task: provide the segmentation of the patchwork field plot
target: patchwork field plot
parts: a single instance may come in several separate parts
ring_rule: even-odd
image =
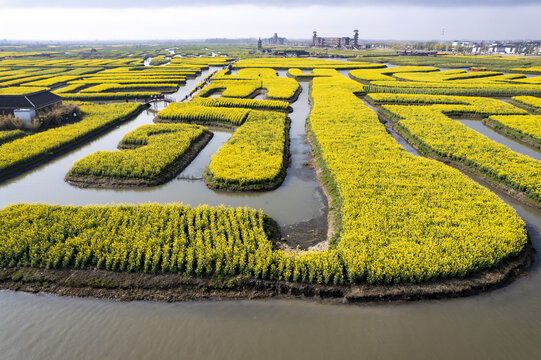
[[[538,64],[535,58],[529,57],[511,57],[489,56],[472,56],[450,55],[444,55],[435,57],[415,56],[383,56],[365,57],[358,59],[349,59],[356,61],[367,61],[379,63],[388,63],[396,65],[433,66],[445,68],[469,68],[473,67],[482,68],[493,71],[514,71],[523,72],[524,68],[535,70],[539,66],[533,66]]]
[[[288,70],[287,75],[298,80],[310,80],[315,77],[328,76],[332,76],[336,74],[336,70],[334,69],[314,69],[313,68],[311,72],[303,72],[303,70],[297,68],[293,68]]]
[[[2,130],[4,131],[0,131],[0,145],[7,142],[26,136],[25,132],[21,130]]]
[[[244,190],[268,190],[278,187],[285,177],[289,138],[289,121],[284,113],[268,111],[251,110],[251,108],[276,109],[286,110],[290,104],[285,102],[266,100],[255,100],[230,98],[211,99],[197,98],[188,103],[174,103],[158,113],[159,121],[171,122],[194,122],[200,124],[239,127],[231,139],[213,156],[205,175],[205,179],[211,188],[234,191]],[[214,106],[219,102],[222,106]]]
[[[383,112],[398,123],[394,126],[406,138],[428,154],[447,159],[464,165],[476,172],[487,176],[493,180],[501,183],[528,197],[538,205],[541,200],[541,165],[538,161],[523,155],[515,153],[504,146],[494,142],[448,117],[472,114],[487,117],[492,115],[511,115],[516,122],[523,124],[524,131],[535,126],[536,119],[531,117],[523,110],[501,101],[492,99],[450,96],[397,94],[373,94],[368,97],[380,103],[403,103],[424,104],[423,106],[401,105],[382,105]],[[451,101],[461,101],[469,105],[452,105]],[[431,105],[439,102],[444,103],[440,105]],[[495,120],[488,120],[493,125]]]
[[[215,75],[211,84],[203,89],[198,95],[203,97],[208,96],[216,92],[221,92],[222,97],[229,97],[248,98],[256,96],[262,91],[266,91],[266,97],[270,99],[290,101],[295,101],[301,88],[295,79],[287,78],[283,78],[278,76],[275,70],[267,68],[249,68],[249,69],[240,69],[237,75],[227,75],[227,71],[223,71]]]
[[[290,112],[291,110],[290,104],[288,102],[276,100],[260,100],[236,98],[226,98],[222,97],[218,98],[205,98],[201,97],[193,100],[190,104],[201,104],[202,106],[235,108],[235,107],[251,109],[258,110],[266,110],[281,111]]]
[[[120,142],[119,147],[127,150],[108,152],[97,152],[76,162],[65,177],[67,181],[77,186],[110,187],[147,186],[157,185],[168,181],[180,172],[197,154],[200,149],[210,140],[211,134],[202,126],[181,124],[169,125],[162,124],[143,126],[128,134]]]
[[[268,190],[278,187],[284,179],[286,172],[289,135],[289,122],[284,113],[256,111],[250,111],[245,123],[239,128],[228,142],[213,156],[205,175],[207,182],[211,188],[233,190]]]
[[[257,59],[242,59],[233,65],[234,68],[262,68],[285,69],[295,68],[302,69],[324,68],[337,69],[350,69],[373,68],[383,68],[386,66],[382,64],[374,64],[367,62],[349,62],[299,58],[259,58]]]
[[[465,70],[452,70],[440,71],[436,68],[416,66],[402,66],[386,69],[374,69],[354,70],[350,71],[350,77],[365,84],[365,91],[373,93],[401,93],[424,94],[459,95],[470,96],[504,96],[527,95],[539,95],[541,88],[536,80],[532,81],[521,74],[509,74],[505,75],[501,72],[487,71],[466,72]]]
[[[541,112],[541,98],[539,98],[531,96],[517,96],[512,98],[512,101],[517,104],[525,106],[531,110]]]
[[[228,58],[209,58],[204,57],[195,59],[178,59],[167,60],[167,66],[143,66],[142,61],[131,59],[101,60],[69,60],[32,61],[28,60],[6,60],[0,61],[1,66],[7,66],[9,70],[0,72],[0,92],[8,87],[14,91],[19,87],[39,87],[53,90],[65,99],[76,100],[108,100],[143,99],[164,93],[169,93],[173,92],[186,83],[186,78],[195,77],[210,66],[225,66],[232,60]]]
[[[402,93],[427,94],[461,95],[470,96],[513,96],[522,94],[533,95],[541,95],[541,90],[539,86],[514,84],[459,83],[453,82],[410,82],[388,81],[374,81],[366,86],[366,92],[373,92]]]
[[[128,104],[110,104],[104,105],[86,104],[80,105],[82,118],[79,122],[52,129],[9,142],[0,146],[0,166],[1,178],[7,178],[15,175],[52,158],[70,147],[85,141],[113,126],[132,117],[143,109],[143,105],[136,103]]]
[[[499,131],[516,138],[536,147],[541,148],[541,115],[515,116],[513,115],[490,116],[486,121],[492,127]]]
[[[287,180],[291,152],[290,131],[298,94],[306,94],[311,106],[310,117],[300,124],[305,131],[312,149],[313,158],[301,165],[308,171],[316,171],[329,202],[328,238],[314,247],[295,250],[283,244],[277,224],[260,209],[151,204],[108,206],[11,205],[0,211],[0,267],[67,268],[178,274],[191,277],[236,278],[342,285],[417,284],[467,278],[483,272],[498,271],[511,261],[527,262],[529,247],[525,224],[514,209],[489,190],[454,167],[482,177],[522,201],[541,208],[541,163],[491,140],[457,121],[463,118],[478,120],[508,136],[541,148],[539,99],[541,84],[522,74],[505,74],[495,69],[468,72],[461,69],[444,71],[423,64],[465,64],[462,57],[443,57],[439,59],[403,59],[403,66],[389,67],[380,63],[299,58],[274,58],[172,57],[159,53],[144,62],[135,59],[34,61],[16,59],[0,61],[0,93],[24,93],[29,89],[50,89],[65,99],[104,100],[144,99],[176,90],[197,75],[199,84],[182,101],[158,106],[144,125],[131,128],[115,141],[120,150],[89,152],[74,162],[65,179],[77,187],[148,187],[171,181],[202,152],[215,132],[232,131],[199,165],[204,176],[189,181],[205,181],[206,191],[238,198],[279,190]],[[81,121],[30,135],[24,131],[0,131],[0,170],[5,173],[19,172],[139,112],[142,103],[81,104]],[[427,157],[411,155],[388,133],[394,130]],[[513,62],[513,68],[529,65],[524,62]],[[216,72],[208,66],[225,67]],[[489,96],[515,98],[498,100]]]
[[[502,211],[502,217],[490,217],[501,225],[491,224],[489,228],[500,227],[503,235],[514,239],[510,255],[524,245],[524,233],[512,210],[503,210],[507,207],[487,190],[466,178],[457,171],[437,162],[414,157],[397,144],[378,121],[377,115],[354,96],[360,86],[349,80],[337,77],[314,79],[312,90],[314,105],[310,118],[310,126],[322,155],[321,161],[328,170],[341,199],[342,231],[337,247],[342,254],[350,281],[366,279],[370,282],[418,281],[450,275],[443,269],[447,269],[457,275],[466,273],[486,262],[472,255],[477,252],[463,251],[474,243],[482,247],[494,240],[490,234],[485,238],[475,218],[485,211]],[[452,213],[453,222],[436,220],[445,218],[448,210]],[[459,208],[468,208],[479,215],[466,215]],[[448,246],[458,246],[447,254]],[[506,247],[511,244],[506,241],[498,243]]]
[[[365,83],[373,81],[397,81],[397,78],[390,75],[411,72],[419,73],[430,72],[434,72],[440,69],[437,68],[422,66],[400,66],[398,67],[377,69],[359,70],[353,70],[349,73],[351,78],[361,82]]]
[[[250,111],[251,110],[236,107],[232,108],[208,106],[194,105],[186,103],[173,103],[165,109],[160,111],[158,114],[160,121],[172,121],[195,122],[205,124],[215,124],[236,125],[241,125],[246,119]],[[209,106],[214,104],[209,102]]]

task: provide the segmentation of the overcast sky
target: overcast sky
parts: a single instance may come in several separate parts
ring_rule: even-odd
[[[36,0],[0,0],[0,39],[17,40],[133,40],[160,39],[183,39],[269,37],[275,32],[288,38],[309,38],[314,29],[322,36],[348,36],[354,28],[360,30],[360,39],[433,40],[442,40],[442,28],[445,28],[444,40],[467,39],[541,39],[541,0],[381,0],[337,0],[333,1],[315,0],[146,0],[97,0],[87,1],[65,0],[40,1]]]

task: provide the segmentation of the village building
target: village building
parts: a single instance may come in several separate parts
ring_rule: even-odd
[[[472,54],[481,54],[502,55],[509,54],[532,55],[539,55],[541,51],[539,47],[541,44],[541,42],[537,41],[513,42],[502,42],[496,41],[487,44],[483,42],[473,43],[470,48]]]
[[[266,45],[284,45],[287,43],[287,39],[284,37],[279,37],[277,33],[274,33],[274,34],[272,37],[268,38],[263,41]]]
[[[22,119],[29,124],[39,111],[40,112],[46,111],[58,104],[61,104],[62,99],[59,95],[54,94],[47,90],[38,91],[19,95],[0,95],[0,115],[12,115]]]
[[[359,45],[358,43],[359,37],[358,35],[359,31],[354,29],[354,34],[353,38],[347,37],[319,37],[316,31],[313,32],[312,43],[312,47],[325,48],[348,49],[359,49]]]
[[[471,48],[471,53],[474,54],[479,54],[483,51],[484,45],[480,43],[474,43]]]
[[[488,46],[487,51],[490,54],[515,54],[519,52],[518,45],[517,43],[508,43],[494,42]]]
[[[459,46],[466,47],[471,45],[470,41],[464,41],[456,40],[451,43],[452,47],[456,47]]]

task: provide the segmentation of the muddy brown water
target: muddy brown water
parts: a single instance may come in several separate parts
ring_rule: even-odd
[[[291,300],[202,301],[178,303],[134,302],[126,303],[92,299],[82,299],[4,291],[0,291],[0,359],[155,359],[170,358],[193,359],[501,359],[541,359],[541,274],[538,254],[536,262],[528,275],[501,289],[467,298],[373,305],[333,305]],[[113,150],[124,133],[142,124],[150,123],[154,115],[145,113],[92,143],[36,170],[0,186],[0,206],[19,201],[63,203],[92,203],[158,201],[206,202],[216,197],[230,205],[258,204],[266,212],[278,211],[273,216],[281,219],[311,217],[306,208],[316,208],[315,215],[321,210],[321,201],[306,201],[296,196],[303,189],[294,184],[298,182],[315,191],[306,168],[300,166],[308,159],[299,122],[294,119],[295,111],[292,115],[292,166],[284,184],[289,190],[287,195],[280,195],[280,189],[268,195],[207,193],[204,184],[197,180],[179,180],[158,189],[136,191],[82,190],[64,184],[62,178],[73,161],[96,150]],[[541,212],[518,202],[502,193],[497,193],[525,219],[534,248],[541,249]],[[193,162],[181,175],[197,178],[206,165],[203,159],[209,156],[201,154],[200,162]],[[209,144],[208,153],[217,148],[231,135],[215,133],[216,145]],[[305,90],[297,102],[301,103],[308,94]]]

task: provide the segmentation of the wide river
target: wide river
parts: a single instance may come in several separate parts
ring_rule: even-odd
[[[521,359],[541,359],[541,273],[538,254],[531,273],[504,288],[473,297],[422,302],[363,305],[330,305],[298,300],[204,301],[178,303],[136,302],[123,303],[103,300],[70,298],[5,291],[0,291],[0,359],[226,359]],[[313,172],[305,165],[309,158],[310,147],[304,142],[304,120],[309,112],[307,83],[302,83],[303,92],[293,107],[291,133],[291,166],[283,186],[272,193],[234,194],[210,191],[199,179],[213,152],[232,135],[226,132],[215,132],[214,138],[193,163],[174,180],[158,188],[120,191],[79,189],[64,183],[63,178],[74,161],[97,150],[113,150],[124,134],[143,124],[151,123],[155,113],[148,111],[90,143],[28,173],[0,185],[0,207],[17,202],[43,202],[59,204],[89,204],[153,202],[182,202],[193,205],[202,204],[259,207],[278,221],[285,235],[294,235],[300,224],[320,224],[325,215],[325,201]],[[497,194],[519,213],[526,223],[534,248],[541,249],[541,211],[523,205],[503,194]],[[523,153],[539,158],[539,152],[495,135],[478,123],[466,123],[472,128]],[[175,98],[182,99],[210,70],[180,89]],[[396,134],[392,134],[400,143],[404,142]]]

